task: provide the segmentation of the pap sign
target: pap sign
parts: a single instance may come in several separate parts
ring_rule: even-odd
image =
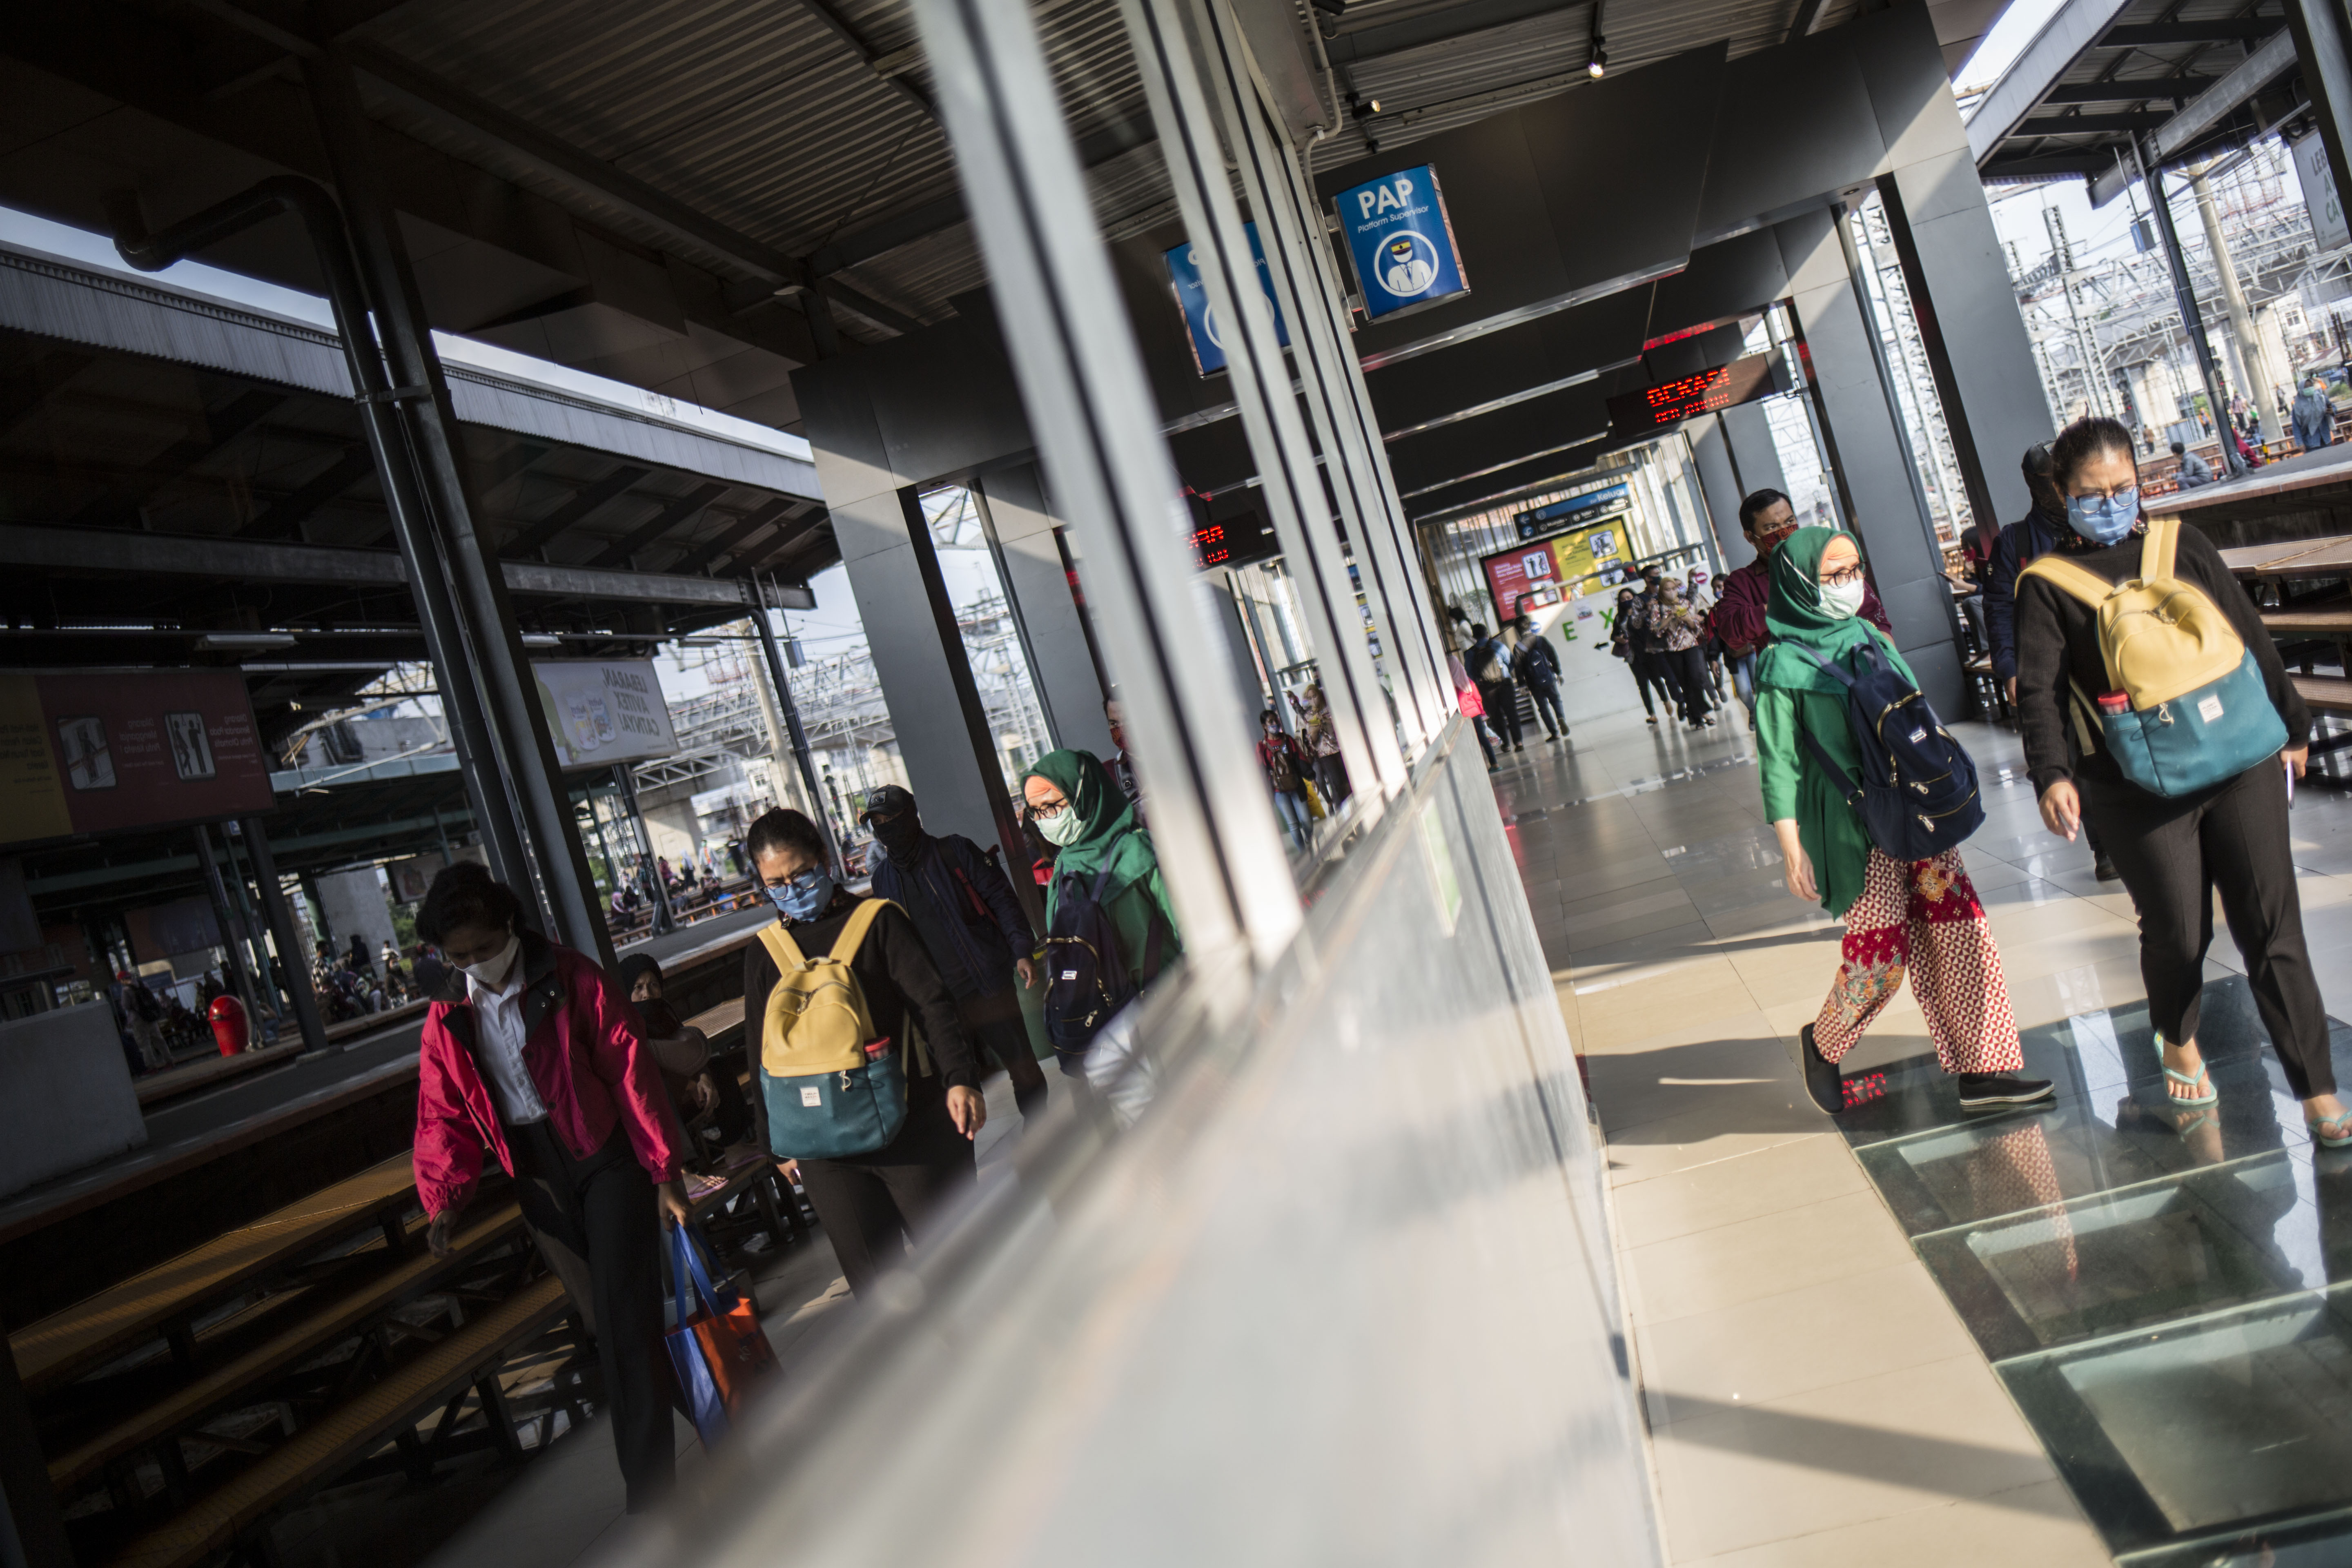
[[[1468,289],[1433,166],[1423,165],[1395,173],[1339,193],[1334,201],[1368,319],[1373,321],[1466,293]]]

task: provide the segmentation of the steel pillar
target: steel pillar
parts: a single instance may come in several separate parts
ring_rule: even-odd
[[[257,892],[275,943],[296,1018],[307,1052],[323,1051],[328,1044],[324,1023],[310,982],[310,955],[303,951],[297,926],[283,890],[265,826],[259,818],[245,818],[237,826],[254,867]]]
[[[2244,468],[2226,433],[2229,427],[2227,401],[2222,392],[2222,381],[2203,323],[2168,197],[2163,188],[2161,167],[2151,170],[2140,137],[2133,137],[2135,162],[2146,188],[2158,236],[2164,247],[2185,332],[2194,353],[2207,395],[2224,473],[2241,474]]]
[[[450,395],[396,217],[369,144],[373,129],[362,109],[350,66],[337,46],[324,46],[300,66],[352,237],[352,247],[395,383],[393,392],[430,503],[471,660],[460,679],[479,679],[499,765],[516,795],[554,936],[609,967],[614,955],[550,734],[495,552],[474,526],[475,509]]]
[[[749,584],[754,607],[751,619],[760,641],[803,786],[819,826],[825,831],[826,841],[833,846],[835,872],[841,871],[840,851],[824,822],[825,805],[806,733],[789,685],[789,672],[768,618],[768,610],[760,584],[755,580]]]
[[[1088,593],[1151,800],[1152,837],[1193,963],[1241,945],[1268,964],[1290,944],[1302,914],[1271,800],[1223,672],[1209,668],[1215,629],[1184,543],[1191,524],[1124,300],[1114,274],[1034,20],[1024,6],[961,0],[917,0],[913,11],[1017,376],[1039,441],[1050,490],[1083,545]],[[1223,159],[1196,112],[1182,121],[1193,154],[1204,134],[1221,175]],[[1171,163],[1180,151],[1168,138],[1177,122],[1159,121]]]

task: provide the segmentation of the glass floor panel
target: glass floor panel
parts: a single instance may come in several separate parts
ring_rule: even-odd
[[[2026,1073],[2054,1081],[2055,1102],[2018,1112],[1967,1113],[1932,1056],[1853,1074],[1838,1127],[2120,1562],[2162,1568],[2352,1564],[2352,1153],[2316,1150],[2260,1024],[2243,978],[2207,984],[2200,1035],[2220,1103],[2189,1110],[2170,1105],[2144,1004],[2084,1014],[2025,1034]],[[2336,1024],[2332,1042],[2340,1079],[2352,1088],[2352,1029]]]

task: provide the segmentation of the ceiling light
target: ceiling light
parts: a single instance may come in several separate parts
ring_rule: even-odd
[[[1351,100],[1351,111],[1355,119],[1361,120],[1381,113],[1381,105],[1379,100],[1375,99],[1365,100],[1358,99]]]
[[[520,638],[521,645],[527,648],[549,649],[562,647],[562,640],[560,636],[552,634],[523,634]]]
[[[1588,60],[1588,75],[1594,79],[1604,78],[1608,58],[1602,40],[1597,34],[1593,39]]]
[[[289,634],[253,633],[215,633],[201,636],[196,644],[197,650],[228,652],[287,648],[295,646],[297,639]]]

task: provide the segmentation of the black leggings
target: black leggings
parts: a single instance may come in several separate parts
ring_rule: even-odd
[[[1664,700],[1670,717],[1676,711],[1680,699],[1664,654],[1656,652],[1633,654],[1631,663],[1645,712],[1654,717],[1655,710],[1653,704],[1653,691]]]
[[[1521,725],[1518,710],[1518,692],[1514,685],[1507,681],[1497,684],[1480,686],[1480,693],[1489,724],[1493,729],[1497,745],[1517,746],[1522,743]]]
[[[595,1340],[629,1513],[641,1512],[668,1489],[674,1478],[675,1445],[671,1409],[675,1384],[663,1342],[662,1234],[652,1180],[635,1157],[623,1129],[616,1128],[601,1149],[585,1160],[574,1160],[547,1120],[504,1129],[515,1162],[519,1205],[549,1264],[573,1289],[584,1277],[593,1298],[585,1306]]]
[[[1681,717],[1687,722],[1696,722],[1707,717],[1713,711],[1707,694],[1707,681],[1704,654],[1696,647],[1687,649],[1664,651],[1656,656],[1678,702]]]
[[[955,1003],[960,1021],[983,1063],[990,1055],[1005,1068],[1024,1121],[1043,1112],[1048,1095],[1048,1084],[1033,1047],[1013,977],[1008,976],[1008,984],[993,995],[956,996]]]
[[[908,1117],[897,1138],[880,1152],[843,1159],[804,1159],[799,1162],[802,1183],[852,1290],[864,1296],[877,1277],[906,1261],[905,1240],[919,1237],[935,1207],[975,1174],[974,1145],[956,1130],[946,1108],[946,1087],[936,1078],[917,1078],[910,1086]]]
[[[2095,782],[2082,788],[2085,817],[2098,826],[2099,840],[2120,872],[2140,918],[2142,970],[2154,1027],[2167,1042],[2193,1040],[2199,1023],[2203,960],[2211,941],[2212,892],[2218,887],[2230,930],[2245,961],[2257,1008],[2295,1095],[2304,1100],[2334,1092],[2328,1024],[2305,942],[2291,854],[2288,807],[2280,762],[2271,758],[2206,795],[2184,800],[2164,799],[2127,785]]]

